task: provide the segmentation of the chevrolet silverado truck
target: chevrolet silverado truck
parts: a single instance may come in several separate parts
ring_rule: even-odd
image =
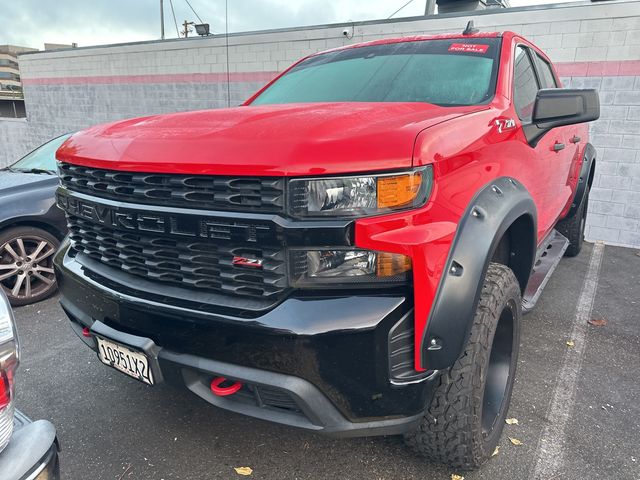
[[[533,44],[513,32],[483,33],[468,29],[461,34],[385,39],[311,55],[294,64],[239,107],[151,116],[93,127],[71,136],[57,152],[61,182],[56,199],[66,214],[70,234],[55,257],[61,304],[80,338],[97,353],[102,362],[150,385],[165,381],[180,384],[216,407],[282,424],[337,436],[404,435],[408,446],[429,459],[469,470],[488,460],[499,440],[514,384],[523,312],[531,310],[561,256],[580,253],[596,150],[589,144],[587,122],[599,118],[599,101],[595,90],[564,89],[548,57]]]

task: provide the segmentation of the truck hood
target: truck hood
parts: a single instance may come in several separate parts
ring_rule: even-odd
[[[407,168],[411,166],[415,138],[419,132],[434,125],[487,107],[443,107],[422,103],[353,103],[296,104],[240,107],[152,116],[97,126],[73,135],[56,152],[59,160],[91,167],[129,171],[196,174],[285,176],[330,174]]]

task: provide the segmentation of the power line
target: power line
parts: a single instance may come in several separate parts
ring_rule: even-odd
[[[227,81],[227,93],[228,107],[232,106],[231,105],[230,92],[230,80],[229,57],[229,45],[228,34],[229,36],[228,27],[228,0],[225,0],[225,30],[226,52],[226,59]]]
[[[180,35],[176,18],[174,8],[172,1],[173,0],[169,0],[170,5],[173,17],[177,35],[178,39],[180,36]]]
[[[189,7],[193,12],[200,22],[202,24],[204,23],[197,13],[191,5],[189,1],[190,0],[185,0],[185,1]]]
[[[394,12],[388,17],[386,18],[389,19],[391,18],[403,9],[414,1],[415,0],[410,0],[401,7]]]

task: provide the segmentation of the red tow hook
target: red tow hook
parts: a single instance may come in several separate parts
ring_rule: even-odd
[[[85,337],[90,337],[92,336],[89,327],[83,327],[82,330],[82,335]]]
[[[236,381],[236,382],[229,386],[225,387],[219,386],[228,380],[224,377],[215,377],[211,382],[210,386],[211,390],[215,395],[220,396],[228,396],[234,394],[242,388],[242,383]]]

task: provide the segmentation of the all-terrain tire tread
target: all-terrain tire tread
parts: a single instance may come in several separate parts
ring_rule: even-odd
[[[405,435],[405,443],[414,451],[432,461],[446,464],[451,467],[465,470],[477,468],[490,456],[491,452],[486,452],[481,429],[481,410],[483,390],[482,385],[489,357],[487,351],[490,350],[493,338],[492,334],[505,302],[505,298],[515,295],[520,306],[520,291],[517,280],[511,269],[501,264],[492,263],[488,268],[469,338],[463,352],[450,370],[440,376],[435,387],[435,394],[418,429]]]

